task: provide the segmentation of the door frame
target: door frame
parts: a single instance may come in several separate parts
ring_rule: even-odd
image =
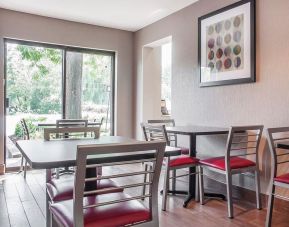
[[[7,106],[6,100],[7,92],[7,88],[6,84],[7,78],[7,43],[31,46],[36,47],[50,48],[59,49],[62,51],[62,101],[62,111],[61,109],[63,120],[65,117],[65,113],[66,91],[66,62],[65,64],[67,50],[68,51],[90,54],[96,54],[101,55],[110,56],[112,60],[111,64],[112,68],[111,77],[111,94],[110,107],[111,131],[111,135],[115,135],[115,104],[116,106],[115,100],[116,74],[116,51],[110,51],[91,48],[78,47],[65,45],[53,44],[42,42],[29,41],[25,40],[9,38],[3,38],[4,48],[4,163],[6,166],[6,118],[7,114],[6,110]]]

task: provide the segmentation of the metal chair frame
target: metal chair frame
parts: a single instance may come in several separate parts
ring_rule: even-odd
[[[263,126],[242,126],[240,127],[231,127],[230,130],[227,141],[225,157],[225,165],[226,169],[225,171],[215,168],[204,165],[199,164],[199,173],[200,195],[200,201],[203,206],[204,202],[204,195],[203,168],[211,170],[218,173],[224,174],[226,177],[227,196],[228,212],[228,218],[234,218],[233,210],[232,189],[232,176],[235,174],[241,174],[247,172],[255,172],[256,197],[256,201],[257,209],[262,209],[260,194],[260,180],[258,152],[260,141],[262,136]],[[249,156],[254,155],[256,165],[249,167],[235,169],[231,169],[230,164],[230,158],[233,157],[245,156]],[[244,152],[252,149],[256,152],[244,153]],[[257,131],[257,134],[250,134],[250,131]],[[248,145],[255,142],[254,146]],[[237,154],[232,155],[233,152],[237,152]],[[253,141],[252,137],[257,138]],[[239,154],[240,151],[243,151],[243,153]],[[235,147],[236,145],[242,147]],[[245,141],[241,140],[245,138]]]
[[[165,125],[166,127],[170,126],[175,127],[176,123],[175,125],[175,120],[173,119],[160,119],[156,120],[147,120],[148,124],[161,125]],[[177,134],[173,133],[167,133],[170,146],[174,146],[177,147]]]
[[[159,226],[158,205],[158,186],[162,163],[164,155],[166,142],[164,141],[154,141],[150,142],[140,142],[121,144],[82,145],[79,145],[77,149],[77,168],[75,176],[74,195],[73,208],[74,226],[84,226],[84,219],[83,215],[84,209],[125,202],[132,200],[137,200],[145,198],[149,198],[149,208],[151,216],[151,219],[140,223],[130,223],[133,225],[137,225],[142,227],[155,226]],[[149,193],[144,195],[135,196],[128,198],[104,202],[87,206],[84,206],[83,201],[84,196],[91,195],[105,190],[109,194],[109,188],[105,189],[94,190],[88,191],[83,189],[86,182],[104,179],[129,177],[130,176],[144,175],[145,174],[149,174],[152,176],[150,182],[136,183],[119,186],[125,189],[128,188],[140,187],[145,184],[149,186]],[[138,171],[105,176],[99,176],[90,178],[86,178],[86,168],[94,168],[102,166],[122,165],[145,162],[146,161],[150,161],[154,163],[153,168],[149,171]],[[140,151],[144,152],[151,151],[149,152],[155,151],[154,158],[148,159],[141,159],[135,158],[134,160],[121,162],[117,161],[104,164],[87,164],[87,157],[91,155],[112,154],[122,155],[122,153],[130,153],[130,155],[136,155]],[[57,220],[52,217],[52,223],[56,224]]]
[[[73,128],[80,127],[88,127],[88,120],[82,119],[59,119],[61,120],[56,120],[56,128],[64,128],[75,127]],[[62,134],[64,138],[68,138],[69,136],[69,134],[65,133],[66,134]],[[86,137],[87,135],[87,133],[84,133],[83,136]],[[59,138],[59,134],[56,134],[56,137]]]
[[[63,128],[44,128],[44,140],[46,140],[46,141],[63,139],[67,140],[76,139],[74,138],[70,138],[69,135],[70,133],[83,133],[85,139],[86,137],[87,139],[87,133],[94,134],[94,139],[95,139],[99,138],[100,134],[100,127],[65,127]],[[58,168],[55,171],[55,176],[57,179],[59,178],[61,174],[70,173],[70,174],[76,172],[73,170],[69,170],[69,168],[65,168],[62,172],[62,170]],[[67,137],[60,138],[56,136],[55,138],[52,138],[51,134],[52,135],[60,135],[58,134],[68,135]]]
[[[178,175],[177,177],[176,170],[181,169],[193,167],[194,167],[198,166],[195,164],[191,164],[173,167],[169,166],[170,161],[170,157],[167,157],[166,160],[165,169],[163,191],[162,206],[162,210],[166,212],[167,200],[167,196],[170,185],[169,180],[172,179],[172,190],[175,191],[176,189],[176,178],[182,177],[190,175],[191,174],[186,174]],[[166,131],[166,127],[165,125],[161,125],[149,124],[142,123],[141,125],[144,135],[146,141],[152,141],[165,140],[168,146],[170,145],[169,137],[168,136]],[[196,193],[195,197],[196,201],[199,201],[198,182],[198,177],[196,177]],[[151,163],[145,163],[145,172],[151,165]],[[144,184],[143,190],[143,194],[145,193],[146,189],[145,185]],[[145,183],[147,179],[147,175],[144,176]],[[172,177],[170,177],[170,171],[172,171]],[[198,172],[194,173],[192,174],[198,174]]]
[[[268,128],[267,131],[269,140],[269,144],[271,156],[271,177],[269,189],[270,189],[269,193],[267,213],[266,218],[266,222],[265,226],[267,227],[271,227],[272,223],[273,209],[274,203],[274,199],[277,198],[289,201],[289,197],[287,197],[276,194],[275,189],[276,191],[276,187],[280,187],[284,188],[289,189],[289,184],[284,183],[275,181],[274,178],[277,177],[278,170],[278,166],[284,164],[289,163],[289,151],[283,149],[279,149],[283,151],[284,152],[280,154],[278,151],[279,148],[275,145],[279,142],[282,141],[288,141],[289,139],[288,135],[289,133],[289,127],[282,127],[278,128]],[[288,160],[283,161],[279,161],[280,156],[281,157],[286,159]],[[284,134],[282,135],[277,137],[273,137],[276,135],[275,134]]]

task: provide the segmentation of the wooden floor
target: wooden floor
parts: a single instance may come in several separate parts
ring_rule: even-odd
[[[28,172],[26,181],[24,181],[22,174],[11,173],[0,177],[0,227],[13,226],[24,227],[28,226],[37,227],[45,226],[45,178],[44,171],[34,170]],[[183,227],[187,226],[206,227],[218,227],[235,226],[254,227],[258,226],[263,227],[265,221],[266,209],[260,211],[255,209],[253,204],[244,204],[240,205],[241,201],[237,201],[238,205],[234,205],[235,213],[235,218],[231,220],[227,218],[227,212],[226,201],[210,200],[203,206],[193,201],[189,205],[187,209],[181,207],[185,196],[169,196],[168,201],[168,210],[165,212],[160,211],[160,225],[164,227]],[[284,227],[289,227],[289,210],[274,210],[274,222],[273,226]],[[177,185],[181,188],[185,189],[187,185],[185,180],[178,180]]]

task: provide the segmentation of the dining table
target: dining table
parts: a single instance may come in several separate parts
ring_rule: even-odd
[[[137,140],[125,137],[117,136],[102,136],[96,139],[88,139],[84,138],[80,139],[67,139],[46,141],[44,140],[23,140],[17,141],[16,145],[29,164],[34,169],[46,169],[46,182],[51,181],[51,169],[76,166],[76,162],[77,146],[80,145],[105,144],[130,143],[137,142]],[[88,163],[95,164],[103,164],[117,161],[121,162],[140,159],[149,159],[154,157],[154,151],[150,151],[146,152],[136,152],[133,156],[129,153],[115,154],[102,154],[88,157]],[[179,148],[167,146],[165,150],[165,156],[176,156],[181,154],[181,149]],[[49,198],[46,191],[46,226],[50,226],[49,211]],[[96,170],[85,173],[90,177],[94,177],[96,173]]]
[[[189,147],[190,153],[188,154],[192,157],[196,157],[197,151],[196,149],[197,139],[198,136],[204,136],[213,135],[228,134],[229,132],[229,128],[215,127],[206,126],[194,125],[189,125],[187,126],[178,126],[166,127],[166,131],[169,133],[179,135],[184,135],[189,137]],[[190,173],[189,178],[189,191],[168,191],[174,194],[187,194],[187,198],[185,200],[183,204],[183,207],[187,207],[187,206],[191,200],[195,198],[196,194],[196,175],[193,173],[197,172],[195,167],[188,168]],[[225,196],[221,194],[211,193],[205,193],[205,196],[210,197],[218,197],[224,199],[225,199]]]

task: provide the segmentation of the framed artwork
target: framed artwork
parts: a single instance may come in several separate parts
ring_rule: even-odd
[[[255,82],[256,78],[255,35],[255,0],[244,0],[200,17],[198,21],[199,31],[199,41],[198,45],[199,51],[200,83],[201,87]]]

